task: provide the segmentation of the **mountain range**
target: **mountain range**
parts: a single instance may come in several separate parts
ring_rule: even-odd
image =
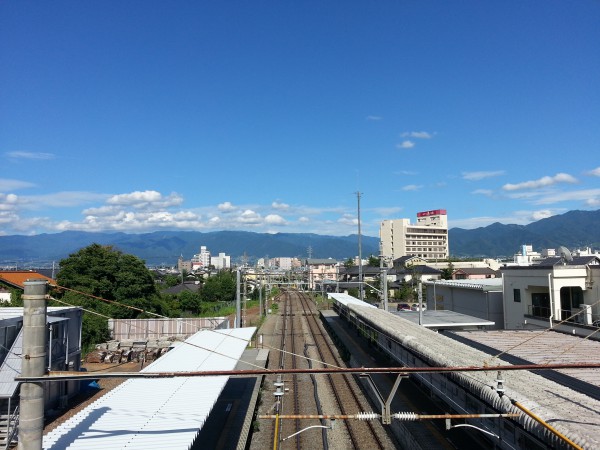
[[[49,265],[92,243],[111,245],[125,253],[133,254],[146,261],[148,265],[175,265],[180,255],[188,260],[204,246],[213,254],[223,252],[232,257],[232,261],[240,261],[245,257],[250,263],[261,257],[333,258],[340,260],[358,256],[358,235],[332,236],[304,233],[282,233],[272,234],[235,231],[222,231],[205,233],[189,231],[163,231],[140,234],[67,231],[60,233],[28,236],[20,235],[0,236],[0,266],[38,267],[42,265]],[[556,248],[561,245],[572,249],[584,247],[600,248],[600,210],[594,211],[572,211],[525,225],[507,225],[496,223],[475,229],[453,228],[449,230],[450,255],[458,257],[511,257],[525,244],[533,245],[534,250],[539,251],[546,248]],[[361,238],[362,257],[379,254],[379,237],[363,236]]]

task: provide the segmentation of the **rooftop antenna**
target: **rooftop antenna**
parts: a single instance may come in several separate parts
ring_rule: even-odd
[[[571,253],[566,247],[562,246],[558,247],[558,251],[561,257],[563,265],[566,265],[574,260]]]

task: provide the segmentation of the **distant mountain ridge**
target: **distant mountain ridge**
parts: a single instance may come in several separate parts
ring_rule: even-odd
[[[222,231],[205,233],[189,231],[161,231],[141,234],[113,233],[95,233],[75,231],[66,231],[58,234],[44,234],[33,236],[0,236],[0,266],[18,262],[25,266],[41,262],[51,264],[90,244],[112,245],[119,250],[136,256],[146,261],[147,265],[175,265],[181,254],[187,261],[195,254],[200,253],[200,246],[205,246],[214,255],[223,252],[232,257],[232,262],[239,260],[244,256],[251,262],[263,257],[296,257],[306,259],[311,249],[311,258],[324,258],[345,259],[358,255],[358,236],[329,236],[306,233],[281,233],[273,234],[238,231]],[[379,252],[379,238],[362,236],[362,254],[366,257]]]
[[[563,214],[550,217],[525,225],[506,225],[495,223],[488,226],[469,230],[454,228],[449,230],[450,251],[453,256],[492,257],[512,256],[525,244],[532,244],[535,251],[562,246],[572,249],[585,247],[600,248],[600,210],[592,211],[575,210]]]
[[[150,265],[175,265],[180,254],[188,260],[204,246],[213,254],[223,252],[231,256],[233,261],[240,261],[244,254],[250,262],[262,257],[297,257],[303,259],[308,257],[309,247],[313,258],[331,258],[342,260],[358,255],[358,235],[332,236],[304,233],[281,233],[273,234],[236,231],[221,231],[205,233],[190,231],[161,231],[139,234],[66,231],[61,233],[30,236],[14,235],[0,237],[0,266],[11,265],[30,266],[42,263],[51,264],[92,243],[111,245],[120,250],[137,256]],[[583,247],[600,248],[600,211],[572,211],[525,225],[505,225],[498,223],[471,230],[456,228],[449,229],[450,252],[452,256],[465,257],[510,257],[520,249],[523,244],[531,244],[537,252],[545,248],[556,248],[562,245],[572,249]],[[363,236],[361,240],[363,257],[379,254],[379,237]]]

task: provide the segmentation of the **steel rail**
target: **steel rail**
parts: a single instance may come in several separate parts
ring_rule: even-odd
[[[329,353],[332,359],[338,367],[342,365],[335,352],[332,345],[326,338],[327,333],[325,332],[315,316],[312,309],[312,304],[308,296],[303,293],[298,293],[300,301],[305,313],[310,330],[314,337],[316,343],[317,335],[320,335],[323,340],[326,349]],[[345,406],[340,393],[333,379],[332,374],[328,374],[327,377],[329,381],[334,395],[339,405],[342,413],[345,413]],[[351,395],[353,400],[359,409],[361,406],[360,401],[347,376],[342,377],[346,389]],[[354,430],[350,424],[347,424],[348,432],[351,440],[355,448],[361,448],[359,441],[358,430]],[[368,422],[366,424],[370,433],[373,437],[379,448],[385,448],[372,423]],[[322,347],[317,345],[316,348],[322,360],[325,361]],[[306,312],[308,307],[308,313]]]

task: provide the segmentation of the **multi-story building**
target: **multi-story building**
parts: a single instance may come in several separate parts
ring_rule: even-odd
[[[210,251],[207,250],[206,246],[201,246],[199,254],[195,254],[191,259],[192,271],[200,268],[208,268],[211,262],[211,256]]]
[[[313,290],[320,286],[328,282],[336,282],[338,278],[339,270],[338,262],[333,259],[306,259],[306,265],[308,277],[308,285],[309,289]]]
[[[411,224],[409,219],[395,219],[382,221],[380,228],[380,237],[383,257],[392,261],[403,256],[417,256],[432,261],[448,259],[449,255],[447,212],[443,209],[418,212],[416,225]]]
[[[210,258],[211,265],[216,269],[218,270],[231,268],[230,256],[222,252],[220,252],[218,256],[214,256]]]

